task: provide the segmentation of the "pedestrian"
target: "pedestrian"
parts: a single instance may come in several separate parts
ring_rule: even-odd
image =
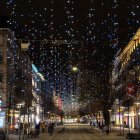
[[[92,120],[90,120],[90,127],[92,124]]]
[[[19,127],[19,123],[17,121],[14,127],[16,132],[16,134],[18,134]]]
[[[114,126],[115,125],[115,121],[112,121],[112,125]]]
[[[45,131],[45,122],[43,122],[41,123],[42,133],[46,132]]]
[[[28,127],[27,121],[25,124],[24,122],[24,134],[27,135]]]
[[[103,125],[100,126],[101,132],[101,134],[103,134],[105,130],[105,126]]]
[[[98,126],[100,130],[101,128],[100,121],[98,121]]]
[[[35,127],[36,135],[38,135],[39,137],[40,131],[40,123],[38,125],[37,123]]]
[[[124,127],[126,127],[126,121],[124,121]]]
[[[48,127],[48,132],[51,137],[53,134],[54,127],[54,123],[50,123]]]
[[[109,133],[109,127],[108,126],[104,126],[104,130],[108,136]]]

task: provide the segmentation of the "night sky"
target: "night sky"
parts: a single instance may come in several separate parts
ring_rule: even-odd
[[[108,76],[111,65],[114,58],[115,53],[121,48],[125,46],[136,31],[140,24],[140,5],[139,0],[48,0],[39,0],[41,1],[33,0],[0,0],[0,27],[9,27],[15,34],[17,41],[29,41],[31,45],[29,51],[27,52],[31,59],[38,68],[40,72],[44,75],[48,82],[46,85],[49,89],[48,92],[49,92],[55,89],[64,93],[72,93],[71,89],[73,86],[72,82],[71,69],[72,66],[77,66],[79,69],[79,74],[83,74],[88,75],[92,71],[97,74],[97,77]],[[65,39],[65,43],[63,42]]]

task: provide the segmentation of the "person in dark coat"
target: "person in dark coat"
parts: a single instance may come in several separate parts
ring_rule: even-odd
[[[50,136],[53,135],[54,125],[54,123],[50,123],[48,127],[48,132]]]
[[[35,127],[36,133],[39,137],[40,129],[40,123],[38,125],[37,123]]]

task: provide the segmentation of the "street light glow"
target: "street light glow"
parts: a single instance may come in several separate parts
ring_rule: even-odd
[[[78,71],[78,68],[76,67],[72,67],[72,69],[74,72]]]

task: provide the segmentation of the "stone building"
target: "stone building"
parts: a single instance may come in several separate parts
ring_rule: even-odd
[[[112,91],[114,91],[113,93],[116,99],[114,103],[113,109],[114,115],[114,119],[117,125],[121,126],[125,126],[129,128],[140,128],[139,116],[140,112],[140,105],[139,107],[140,99],[140,89],[139,91],[140,83],[140,29],[138,29],[138,30],[134,36],[132,38],[128,44],[124,49],[119,51],[116,55],[116,58],[114,62],[112,74],[111,78],[112,86]]]

